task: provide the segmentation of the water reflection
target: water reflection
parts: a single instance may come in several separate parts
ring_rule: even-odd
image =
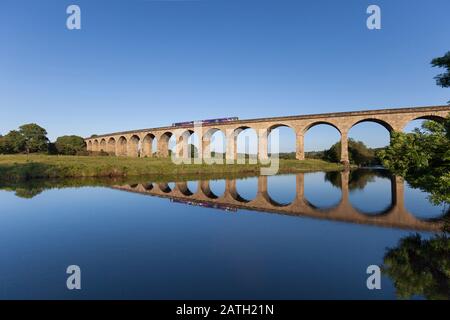
[[[399,243],[396,247],[388,249],[384,256],[383,273],[387,274],[395,283],[397,297],[404,299],[409,299],[415,296],[422,296],[428,299],[439,300],[450,299],[450,240],[446,234],[439,234],[434,236],[429,239],[423,239],[421,235],[415,234],[400,239]]]
[[[306,298],[373,299],[403,297],[442,298],[448,286],[448,256],[448,239],[433,241],[435,233],[444,226],[443,218],[448,215],[448,208],[433,206],[400,179],[382,171],[359,170],[350,172],[304,173],[265,177],[191,177],[183,181],[169,181],[156,177],[117,179],[87,179],[52,181],[35,181],[0,186],[5,192],[0,192],[2,211],[0,218],[0,245],[6,257],[0,267],[0,298],[68,298],[243,299],[299,299]],[[79,294],[65,290],[65,267],[73,263],[80,264],[84,273],[85,288]],[[383,266],[382,291],[371,291],[366,288],[366,267],[373,264]],[[421,240],[414,239],[410,230],[418,230]]]
[[[341,175],[339,171],[334,173],[330,172],[326,173],[322,172],[316,172],[305,175],[304,179],[305,179],[304,183],[305,187],[304,194],[305,201],[312,207],[323,210],[332,208],[337,206],[342,199],[342,191],[340,190],[342,186]],[[330,183],[323,183],[328,182]]]
[[[219,197],[211,193],[208,180],[202,180],[198,182],[201,187],[195,192],[190,192],[187,186],[188,182],[177,182],[172,190],[168,190],[166,184],[156,183],[151,190],[147,190],[140,184],[115,185],[111,188],[127,191],[135,192],[151,196],[166,197],[189,204],[195,204],[201,206],[245,209],[258,211],[342,221],[416,230],[431,231],[440,231],[444,222],[437,218],[420,219],[411,214],[404,205],[404,182],[402,178],[391,176],[380,170],[376,171],[361,170],[352,172],[342,172],[322,174],[331,187],[340,191],[340,196],[333,206],[324,207],[323,202],[329,202],[325,188],[318,183],[317,173],[311,174],[299,173],[295,175],[280,176],[279,179],[289,182],[289,180],[295,178],[295,187],[290,187],[291,192],[295,188],[295,198],[289,203],[275,201],[268,192],[268,177],[262,176],[240,180],[232,179],[225,179],[225,193]],[[321,206],[312,204],[305,195],[308,177],[316,178],[314,186],[318,195],[317,199],[322,199]],[[372,183],[380,187],[370,188],[368,194],[360,193],[368,188]],[[288,192],[289,189],[284,189],[284,184],[278,183],[280,192]],[[354,191],[358,192],[352,201],[352,195]],[[359,209],[368,207],[367,212]],[[373,191],[374,196],[370,197]]]
[[[55,182],[34,180],[25,184],[2,186],[6,190],[15,191],[16,195],[23,198],[32,198],[47,189],[91,185],[100,185],[141,194],[168,198],[175,202],[213,208],[244,209],[257,211],[358,223],[415,230],[437,231],[442,229],[443,219],[449,212],[448,207],[431,205],[422,192],[412,189],[407,184],[405,196],[405,184],[402,178],[390,175],[386,170],[368,170],[360,169],[355,171],[302,173],[269,177],[265,176],[214,180],[201,180],[157,182],[129,182],[124,179],[108,180],[72,180]],[[412,207],[414,212],[409,211]]]

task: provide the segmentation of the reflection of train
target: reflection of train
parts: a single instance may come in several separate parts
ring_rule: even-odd
[[[205,120],[193,121],[183,122],[173,123],[172,126],[192,126],[195,124],[209,124],[224,123],[238,120],[240,118],[236,117],[231,117],[227,118],[209,119]]]
[[[170,201],[172,202],[186,204],[190,205],[203,207],[212,208],[228,211],[237,212],[237,209],[235,208],[224,205],[212,203],[204,202],[199,202],[186,200],[180,199],[172,199],[171,197]]]

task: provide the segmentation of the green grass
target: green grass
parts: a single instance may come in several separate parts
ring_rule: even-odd
[[[64,178],[87,177],[123,177],[149,175],[164,176],[223,174],[238,174],[259,173],[261,167],[267,167],[267,165],[234,164],[226,165],[187,164],[179,165],[172,163],[170,158],[134,158],[99,156],[61,156],[32,154],[34,155],[0,155],[0,180],[11,181],[28,180],[38,178]],[[280,173],[342,170],[342,165],[314,159],[302,160],[280,160]]]

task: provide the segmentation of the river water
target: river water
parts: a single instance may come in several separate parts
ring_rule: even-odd
[[[424,241],[431,238],[442,228],[441,218],[448,213],[448,207],[431,205],[428,195],[382,170],[357,170],[349,173],[321,172],[261,177],[201,179],[183,182],[144,179],[106,180],[35,181],[25,184],[0,186],[0,212],[0,299],[43,299],[316,299],[397,299],[400,295],[394,283],[409,281],[381,272],[381,289],[368,290],[366,268],[371,265],[383,266],[388,250],[399,246],[401,240],[418,233]],[[68,290],[66,267],[77,264],[81,270],[81,290]],[[410,298],[428,298],[420,293]]]

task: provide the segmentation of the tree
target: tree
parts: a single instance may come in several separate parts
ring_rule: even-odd
[[[450,87],[450,51],[444,55],[444,56],[436,58],[431,61],[432,66],[435,67],[445,68],[447,71],[443,73],[438,75],[435,77],[437,85],[438,85],[445,88],[446,87]]]
[[[449,299],[450,285],[449,281],[450,277],[450,240],[446,234],[435,236],[428,240],[421,239],[419,234],[414,235],[401,239],[397,247],[388,249],[384,257],[384,263],[382,269],[383,273],[387,274],[393,281],[396,288],[397,294],[400,298],[410,298],[415,295],[421,295],[428,299]]]
[[[86,146],[85,142],[83,138],[75,135],[70,135],[72,136],[64,136],[58,137],[55,143],[55,147],[58,154],[70,155],[74,155],[78,153],[86,150]]]
[[[2,154],[6,153],[5,148],[5,143],[4,138],[1,134],[0,136],[0,154]]]
[[[23,137],[25,141],[25,153],[42,152],[46,152],[48,149],[48,138],[46,137],[47,133],[45,129],[36,124],[32,123],[30,124],[26,124],[19,127],[19,132]]]
[[[1,148],[3,153],[19,153],[24,152],[25,148],[25,140],[21,133],[19,131],[13,130],[1,139]]]
[[[348,147],[349,161],[354,164],[361,165],[369,165],[378,164],[378,162],[374,150],[367,147],[364,143],[360,141],[356,141],[350,138],[348,141]],[[341,143],[337,142],[329,149],[324,152],[324,160],[335,162],[340,162],[341,154]]]
[[[412,133],[393,133],[390,146],[378,153],[383,165],[395,174],[403,176],[409,184],[426,192],[430,193],[430,199],[434,204],[446,203],[450,203],[450,115],[442,124],[434,121],[428,121],[424,122],[421,129],[417,129]]]

